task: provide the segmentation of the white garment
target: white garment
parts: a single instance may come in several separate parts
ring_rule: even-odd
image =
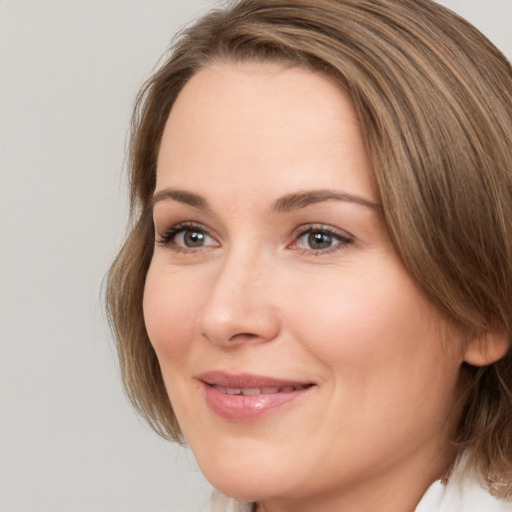
[[[458,480],[457,478],[453,478],[445,485],[438,480],[429,487],[414,512],[512,512],[512,502],[498,499],[489,494],[489,492],[474,481],[467,479]]]
[[[214,492],[209,505],[206,512],[253,512],[253,504],[241,502],[228,497],[218,492]]]
[[[455,477],[445,485],[439,481],[434,482],[426,492],[414,512],[512,512],[512,502],[499,500],[491,495],[477,483],[467,479],[460,481]],[[253,505],[249,503],[243,503],[224,496],[219,493],[215,493],[207,512],[253,512]]]

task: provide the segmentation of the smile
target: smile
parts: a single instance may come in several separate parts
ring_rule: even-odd
[[[251,421],[259,419],[271,413],[275,413],[284,406],[296,401],[307,394],[315,387],[315,383],[291,381],[245,374],[235,375],[215,371],[205,373],[199,376],[206,404],[212,412],[224,419],[232,421]]]
[[[287,393],[307,388],[311,385],[288,386],[276,387],[250,388],[229,388],[221,386],[215,385],[213,387],[219,391],[226,394],[233,395],[238,395],[251,396],[264,394]]]

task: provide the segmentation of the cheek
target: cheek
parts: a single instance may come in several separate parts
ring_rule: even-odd
[[[289,287],[290,297],[294,301],[288,301],[288,324],[295,327],[297,334],[303,332],[305,341],[310,340],[318,353],[331,354],[326,358],[330,359],[335,352],[343,352],[348,357],[369,355],[375,347],[381,343],[383,336],[388,335],[391,330],[399,329],[397,325],[404,313],[397,297],[387,291],[384,283],[374,280],[372,275],[368,274],[364,276],[355,274],[345,275],[340,271],[341,276],[331,275],[309,280],[308,286],[301,284]]]
[[[197,310],[197,295],[194,291],[194,287],[188,286],[181,286],[179,280],[171,279],[161,272],[152,264],[148,272],[144,289],[143,308],[144,319],[149,338],[162,366],[170,362],[177,362],[185,357],[189,349],[191,337],[196,324]]]
[[[448,328],[445,320],[422,294],[414,282],[399,263],[384,265],[386,272],[372,271],[371,265],[365,266],[365,272],[354,272],[342,278],[318,281],[307,289],[307,293],[298,286],[291,292],[298,307],[289,309],[289,317],[296,319],[287,323],[294,325],[295,334],[324,365],[347,380],[353,377],[353,383],[359,385],[379,379],[387,385],[403,386],[404,379],[409,378],[419,381],[418,385],[429,385],[431,373],[439,374],[440,370],[449,369],[450,379],[457,373],[461,360],[462,350],[451,351],[446,346],[447,342],[460,348],[463,344],[454,333],[448,337]],[[383,270],[381,265],[376,270]]]

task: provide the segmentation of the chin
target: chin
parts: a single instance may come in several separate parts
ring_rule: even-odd
[[[237,475],[226,475],[222,472],[213,472],[216,474],[208,474],[204,473],[207,479],[213,487],[223,494],[240,501],[247,502],[253,502],[260,501],[274,495],[277,490],[275,481],[274,483],[263,481],[252,473],[240,473]]]
[[[217,464],[219,463],[206,466],[199,464],[202,472],[212,486],[220,492],[234,499],[245,502],[253,502],[265,500],[279,496],[287,495],[290,482],[285,479],[281,478],[277,472],[263,466],[254,465],[246,465],[225,463]]]

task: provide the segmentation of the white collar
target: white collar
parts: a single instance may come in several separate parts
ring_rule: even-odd
[[[435,482],[429,487],[414,512],[512,512],[512,503],[509,501],[500,500],[494,497],[485,489],[480,486],[475,480],[468,478],[458,478],[455,474],[446,485],[439,480]]]
[[[500,500],[491,495],[474,480],[470,479],[459,479],[454,475],[445,486],[439,479],[429,487],[414,512],[512,512],[512,502]],[[237,501],[215,492],[207,512],[252,512],[253,508],[252,504]]]

